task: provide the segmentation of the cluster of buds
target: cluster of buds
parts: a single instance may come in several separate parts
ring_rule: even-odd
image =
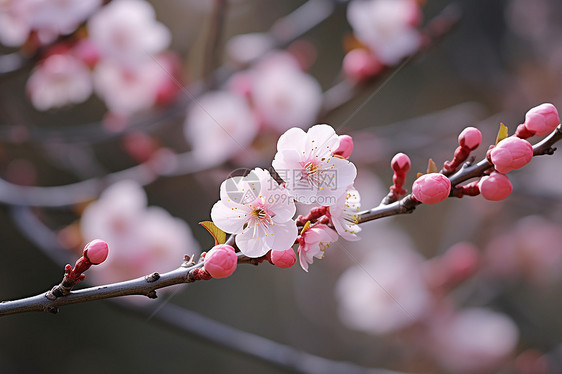
[[[511,194],[513,187],[506,174],[514,170],[518,170],[530,162],[534,154],[533,146],[525,139],[531,136],[544,136],[553,131],[560,123],[558,112],[552,104],[545,103],[529,110],[526,115],[524,124],[518,126],[515,136],[507,137],[507,128],[502,123],[496,144],[489,147],[486,157],[489,163],[493,165],[493,170],[477,180],[467,184],[452,186],[449,177],[458,171],[469,158],[470,154],[479,147],[482,141],[482,135],[479,130],[473,127],[467,127],[460,134],[458,138],[458,146],[451,161],[445,161],[439,173],[431,160],[427,174],[419,176],[412,185],[412,196],[416,201],[426,204],[435,204],[451,196],[457,197],[482,195],[486,200],[495,201],[503,200]],[[395,201],[406,192],[403,187],[406,172],[410,167],[410,161],[405,154],[399,153],[392,160],[391,165],[394,171],[393,184],[391,191],[383,202],[387,204]]]

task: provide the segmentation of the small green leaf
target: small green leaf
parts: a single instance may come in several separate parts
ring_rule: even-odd
[[[500,141],[508,137],[508,128],[502,123],[500,123],[500,128],[497,135],[496,142],[495,144],[497,145]]]
[[[201,225],[213,236],[215,243],[215,245],[224,244],[226,241],[226,233],[220,229],[211,221],[205,221],[198,223]]]
[[[437,173],[438,171],[437,167],[434,161],[430,158],[428,162],[427,174],[433,173]]]

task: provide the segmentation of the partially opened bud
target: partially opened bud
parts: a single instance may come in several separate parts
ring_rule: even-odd
[[[431,173],[420,176],[414,183],[412,189],[412,194],[415,199],[425,204],[434,204],[444,200],[448,197],[451,189],[451,184],[449,179],[441,173]]]
[[[290,249],[284,251],[272,250],[270,255],[271,261],[274,265],[280,268],[288,268],[292,266],[296,263],[297,259],[295,252],[292,248],[288,248]]]
[[[496,172],[492,172],[490,176],[486,176],[480,179],[478,185],[480,192],[485,199],[492,201],[499,201],[504,199],[508,197],[511,193],[513,189],[512,185],[509,179],[506,175]]]
[[[545,103],[531,109],[526,113],[524,125],[528,130],[538,136],[543,136],[547,135],[555,129],[560,124],[560,120],[558,112],[555,106],[549,103]]]
[[[91,264],[95,265],[100,264],[105,261],[108,255],[108,244],[102,240],[96,239],[86,244],[83,252],[83,256],[89,260]]]
[[[397,172],[401,171],[405,172],[409,170],[411,166],[411,162],[409,157],[406,154],[402,153],[398,153],[392,158],[391,162],[391,166],[393,170]]]
[[[352,153],[354,146],[353,140],[351,136],[347,135],[342,135],[340,136],[339,137],[339,145],[334,154],[335,155],[341,156],[343,158],[348,159]]]
[[[225,278],[233,274],[237,266],[237,256],[233,247],[229,245],[224,244],[215,246],[205,255],[204,268],[213,278],[221,279],[219,278]]]
[[[460,133],[458,139],[459,145],[469,148],[470,150],[474,150],[480,145],[482,140],[482,136],[481,131],[474,127],[467,127]]]
[[[513,170],[518,169],[529,163],[533,156],[533,149],[531,145],[528,141],[515,137],[508,137],[497,144],[490,152],[490,158],[495,167],[498,172],[505,174]]]

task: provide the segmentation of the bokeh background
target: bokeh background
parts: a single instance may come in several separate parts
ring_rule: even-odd
[[[453,199],[434,206],[420,206],[414,214],[363,224],[364,240],[356,243],[338,241],[305,273],[298,266],[282,270],[266,264],[240,267],[231,278],[187,285],[162,294],[158,302],[133,301],[158,313],[160,303],[175,304],[226,324],[328,359],[348,361],[367,367],[381,367],[414,372],[464,372],[439,360],[439,353],[428,353],[419,337],[419,326],[383,334],[353,328],[353,315],[341,318],[342,293],[353,293],[366,286],[359,280],[351,287],[341,292],[340,277],[349,267],[370,263],[370,251],[414,251],[427,260],[441,255],[458,242],[469,242],[481,255],[477,273],[441,296],[439,304],[449,310],[480,306],[506,315],[517,327],[520,336],[506,361],[489,372],[555,373],[560,357],[562,268],[561,211],[560,155],[535,159],[526,168],[510,175],[514,188],[513,194],[503,202],[488,202],[480,197]],[[463,14],[457,26],[422,54],[362,88],[343,106],[317,119],[355,137],[356,148],[351,159],[359,168],[357,184],[365,209],[376,205],[392,182],[389,161],[396,152],[406,152],[412,160],[411,184],[416,172],[424,172],[429,157],[439,164],[452,156],[458,134],[466,125],[481,128],[485,144],[493,144],[500,121],[514,131],[528,109],[546,101],[560,106],[562,77],[562,4],[556,0],[476,0],[452,1],[430,0],[423,5],[424,24],[453,3]],[[157,318],[133,315],[105,301],[63,307],[59,314],[24,314],[0,318],[0,373],[149,372],[283,373],[288,371],[209,343],[202,338],[158,325]],[[182,131],[187,93],[182,92],[176,103],[149,113],[121,131],[111,131],[99,123],[107,112],[101,100],[93,98],[80,105],[42,112],[35,110],[27,98],[25,86],[33,65],[0,77],[0,177],[13,183],[25,185],[58,186],[135,166],[137,162],[123,145],[124,136],[141,131],[160,144],[179,153],[191,149]],[[212,238],[196,223],[210,218],[210,208],[218,198],[220,182],[235,168],[268,167],[275,152],[276,137],[268,132],[254,142],[254,154],[239,156],[212,168],[188,174],[158,178],[145,186],[148,205],[161,207],[187,223],[201,251],[212,246]],[[64,268],[36,246],[14,221],[14,207],[6,201],[0,209],[1,228],[0,300],[14,299],[41,293],[60,281]],[[188,84],[202,77],[213,2],[204,0],[163,0],[153,3],[159,20],[172,31],[171,49],[179,54]],[[314,47],[315,57],[309,71],[325,90],[343,78],[340,72],[347,37],[351,32],[343,4],[339,4],[328,18],[300,38]],[[227,4],[221,49],[233,35],[268,31],[275,21],[301,6],[305,1],[239,0]],[[59,208],[33,208],[33,212],[54,232],[65,229],[67,241],[84,206]],[[490,347],[505,344],[503,336],[490,336]],[[463,361],[461,344],[460,353],[442,350],[441,354]],[[361,311],[367,315],[381,306],[365,304]],[[76,255],[62,251],[61,257],[73,262]],[[439,325],[441,316],[436,313],[431,323]],[[485,145],[475,153],[480,159],[485,153]],[[431,272],[429,264],[415,266]],[[487,373],[486,368],[466,372]],[[374,269],[371,275],[379,281],[379,274]],[[406,271],[396,281],[407,279]],[[404,312],[394,305],[394,314]]]

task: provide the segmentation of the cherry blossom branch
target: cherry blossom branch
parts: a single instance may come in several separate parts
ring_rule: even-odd
[[[358,213],[358,223],[362,223],[381,218],[395,215],[412,213],[415,209],[421,203],[414,199],[412,194],[408,194],[400,200],[388,205],[382,204],[369,210]],[[456,173],[449,177],[451,184],[451,197],[453,197],[454,187],[462,183],[471,179],[483,176],[489,170],[494,167],[486,158],[474,165],[465,165]],[[533,146],[533,156],[546,155],[552,155],[556,149],[552,146],[562,138],[562,125],[559,125],[552,133],[538,143]]]
[[[50,300],[43,294],[24,299],[0,303],[0,316],[31,311],[43,311],[56,312],[60,306],[71,304],[130,295],[143,295],[154,298],[157,289],[183,283],[188,283],[198,280],[211,278],[199,272],[204,263],[191,264],[186,260],[180,268],[163,274],[154,273],[138,279],[85,289],[77,291],[72,291],[67,295]],[[362,223],[381,218],[401,214],[412,213],[420,203],[410,194],[391,204],[382,204],[372,209],[358,213],[357,223]],[[464,166],[456,173],[449,178],[453,187],[470,179],[482,176],[494,166],[485,159],[474,165]],[[553,153],[556,149],[552,146],[562,138],[562,125],[559,125],[551,134],[533,146],[533,152],[535,156]],[[238,263],[248,263],[256,265],[263,262],[264,258],[249,258],[238,252]],[[228,238],[227,244],[234,245],[234,234]]]
[[[67,292],[69,294],[57,296],[50,292],[44,293],[34,296],[22,299],[10,301],[4,301],[0,303],[0,316],[4,316],[14,314],[26,312],[46,312],[57,313],[59,307],[67,305],[97,300],[133,295],[142,295],[152,298],[156,298],[156,290],[161,288],[184,283],[191,283],[198,279],[197,274],[203,263],[194,264],[186,260],[180,268],[162,274],[154,273],[132,280]]]
[[[115,306],[130,313],[140,316],[144,319],[150,317],[150,321],[190,336],[194,336],[236,353],[245,355],[270,365],[305,374],[337,374],[341,373],[362,374],[404,374],[400,372],[376,368],[366,368],[349,362],[332,360],[310,354],[260,336],[252,334],[213,320],[194,312],[169,303],[160,305],[157,313],[135,304],[120,302],[116,299],[121,293],[152,295],[150,288],[163,281],[159,280],[171,273],[185,274],[201,267],[201,262],[188,268],[179,268],[172,272],[160,275],[159,279],[153,274],[134,280],[72,292],[73,296],[58,297],[59,302],[69,297],[74,301],[57,305],[45,303],[45,298],[43,294],[33,297],[15,301],[18,309],[4,315],[33,311],[57,312],[57,307],[77,302],[83,297],[88,296],[88,301],[100,299],[87,294],[107,287],[106,296],[110,293]],[[55,234],[46,230],[27,208],[14,208],[14,219],[23,230],[42,250],[57,262],[61,262],[60,249],[55,252],[49,247],[57,245]],[[134,283],[138,283],[137,293],[132,293],[127,288]],[[254,263],[244,256],[239,254],[239,262]],[[234,244],[234,235],[229,237],[227,244]],[[0,302],[0,310],[8,304]]]

